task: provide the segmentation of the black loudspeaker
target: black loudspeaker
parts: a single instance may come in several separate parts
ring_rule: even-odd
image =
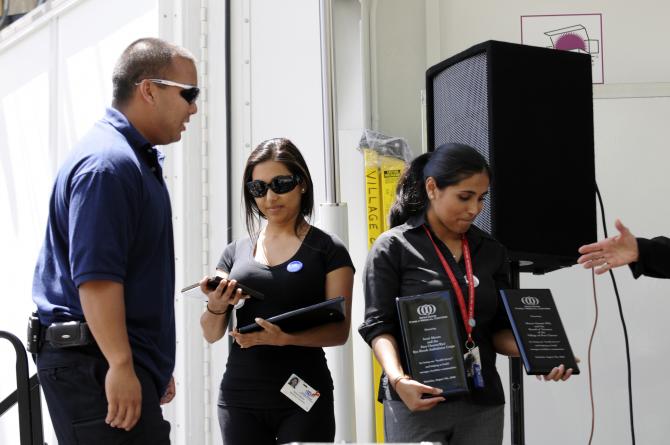
[[[431,150],[446,142],[456,142],[471,145],[486,157],[494,171],[487,205],[474,223],[491,234],[508,248],[511,260],[520,261],[521,271],[541,273],[576,264],[578,246],[596,241],[595,176],[591,60],[590,55],[488,40],[427,69],[426,75],[428,146]]]

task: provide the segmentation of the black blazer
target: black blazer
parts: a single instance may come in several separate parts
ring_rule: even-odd
[[[656,237],[652,239],[637,238],[639,253],[639,261],[630,265],[631,270],[636,279],[641,275],[659,278],[670,278],[670,238],[664,237]]]

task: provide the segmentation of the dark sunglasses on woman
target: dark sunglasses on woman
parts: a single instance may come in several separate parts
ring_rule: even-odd
[[[161,85],[172,86],[177,87],[181,89],[179,93],[184,100],[189,104],[193,104],[199,95],[200,89],[193,85],[184,84],[168,80],[160,79],[144,79],[150,82]],[[134,85],[140,85],[141,82],[138,82]]]
[[[255,198],[259,198],[264,197],[267,193],[268,189],[270,189],[277,194],[284,194],[290,192],[299,184],[301,179],[299,175],[282,175],[274,177],[269,184],[261,180],[255,180],[247,182],[246,185],[248,192]]]

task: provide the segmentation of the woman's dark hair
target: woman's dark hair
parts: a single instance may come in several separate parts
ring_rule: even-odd
[[[283,138],[275,138],[261,142],[250,154],[245,167],[242,186],[246,215],[246,226],[250,237],[255,241],[260,229],[260,219],[265,217],[260,211],[253,197],[247,189],[246,184],[252,180],[252,174],[255,166],[266,161],[274,161],[282,163],[292,174],[300,176],[300,183],[297,187],[302,187],[305,191],[301,196],[300,215],[309,220],[312,216],[314,204],[314,195],[312,179],[305,161],[299,150],[290,140]],[[301,218],[297,218],[295,225],[296,235],[301,224]]]
[[[492,174],[489,166],[484,157],[472,147],[463,144],[450,143],[439,146],[433,153],[429,152],[416,157],[404,171],[398,183],[396,190],[396,200],[390,210],[389,219],[391,228],[405,223],[412,216],[424,212],[429,202],[425,187],[425,182],[428,177],[433,177],[439,189],[453,185],[475,174],[484,172],[491,178]]]

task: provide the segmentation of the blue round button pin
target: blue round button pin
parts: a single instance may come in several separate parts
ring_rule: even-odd
[[[288,264],[286,268],[288,272],[296,272],[300,271],[303,267],[303,263],[299,261],[293,261]]]

